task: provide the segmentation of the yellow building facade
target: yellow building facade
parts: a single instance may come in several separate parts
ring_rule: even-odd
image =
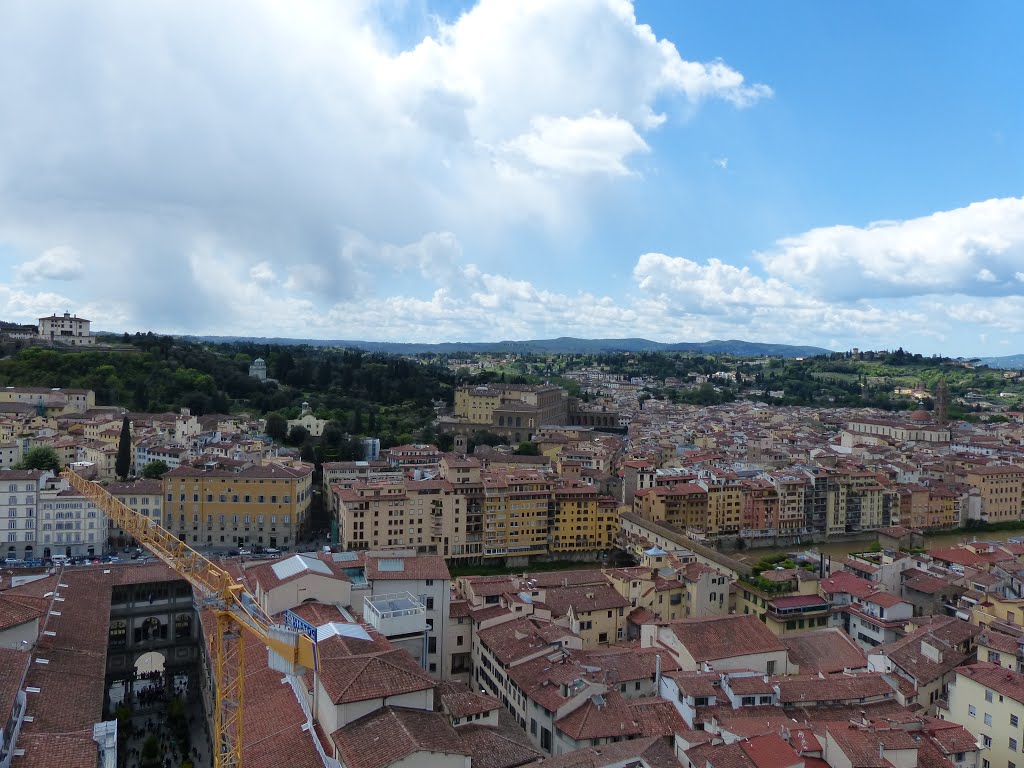
[[[520,556],[542,554],[548,550],[549,504],[552,494],[549,481],[537,472],[519,472],[501,473],[485,472],[480,474],[484,488],[484,556]]]
[[[165,527],[191,546],[241,546],[289,547],[294,545],[307,517],[311,498],[313,466],[307,464],[285,465],[270,464],[251,466],[237,472],[216,469],[206,470],[180,466],[163,476],[164,513]]]
[[[981,502],[981,510],[983,519],[989,522],[1015,521],[1021,519],[1022,486],[1024,488],[1024,468],[1014,465],[976,467],[967,473],[966,483],[978,490]]]

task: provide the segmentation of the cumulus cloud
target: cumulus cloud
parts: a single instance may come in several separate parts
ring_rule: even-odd
[[[473,243],[473,260],[492,273],[501,270],[489,244],[508,235],[545,237],[587,221],[594,187],[633,173],[632,159],[650,150],[644,136],[665,126],[670,111],[716,99],[742,108],[771,94],[722,61],[688,62],[674,44],[638,22],[629,0],[551,0],[526,3],[480,0],[455,19],[434,22],[430,34],[406,47],[395,43],[370,0],[284,4],[271,0],[130,3],[97,0],[84,4],[4,3],[0,9],[0,45],[19,66],[0,68],[0,103],[19,120],[0,121],[0,253],[16,253],[8,271],[20,280],[78,278],[81,295],[104,305],[126,301],[137,324],[203,330],[224,320],[223,302],[188,303],[201,294],[215,264],[229,264],[244,285],[269,286],[326,309],[334,302],[394,295],[428,297],[463,266],[463,248]],[[96,268],[82,271],[69,256],[75,252],[103,255]],[[43,258],[56,239],[69,250]],[[535,267],[543,257],[523,254]]]
[[[917,296],[935,293],[963,292],[972,295],[1003,295],[1019,292],[1019,267],[1024,260],[1024,197],[989,200],[908,220],[879,222],[863,227],[842,225],[819,228],[778,241],[777,248],[759,255],[765,271],[828,299],[845,299],[867,296]]]
[[[632,153],[649,151],[648,146],[629,122],[618,117],[606,117],[598,112],[578,119],[537,117],[532,120],[530,132],[519,136],[503,145],[508,152],[520,155],[538,168],[561,172],[581,174],[600,173],[612,175],[626,175],[630,172],[625,161]]]
[[[16,279],[21,282],[28,282],[44,280],[53,280],[70,281],[79,279],[84,274],[84,266],[78,253],[73,248],[66,246],[59,246],[48,249],[36,258],[23,263],[16,269]]]

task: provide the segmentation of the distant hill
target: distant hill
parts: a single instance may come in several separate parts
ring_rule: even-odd
[[[820,347],[750,342],[739,340],[714,340],[703,342],[660,343],[640,338],[608,339],[583,339],[570,337],[542,340],[486,342],[405,343],[348,340],[297,339],[273,337],[227,336],[193,336],[188,338],[218,343],[249,342],[278,345],[298,345],[359,348],[367,351],[396,354],[443,353],[449,354],[470,353],[524,353],[547,354],[568,353],[589,354],[607,352],[683,352],[688,351],[706,354],[725,354],[743,357],[773,356],[780,357],[810,357],[829,353],[829,350]]]
[[[1006,369],[1024,369],[1024,354],[1016,354],[1012,355],[999,357],[987,357],[979,358],[981,363],[991,368]]]

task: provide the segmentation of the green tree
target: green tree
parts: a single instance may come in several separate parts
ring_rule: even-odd
[[[123,480],[127,478],[131,468],[132,460],[131,455],[132,451],[131,428],[129,417],[125,415],[122,421],[121,433],[119,439],[117,456],[115,462],[115,473],[117,477]]]
[[[295,446],[300,446],[304,444],[309,436],[308,430],[301,425],[297,424],[290,429],[286,437],[285,442],[290,445]]]
[[[515,451],[516,455],[531,456],[536,456],[540,455],[540,450],[538,445],[530,441],[526,441],[520,443]]]
[[[161,479],[164,474],[170,470],[168,466],[163,460],[151,460],[141,468],[141,477],[148,479]]]
[[[359,435],[363,433],[363,426],[362,411],[361,407],[357,405],[353,410],[350,422],[349,432],[353,435]]]
[[[266,416],[266,425],[265,430],[267,435],[276,441],[283,441],[287,435],[288,431],[287,421],[281,414],[271,413]]]
[[[55,473],[59,473],[62,469],[61,462],[56,452],[52,448],[45,446],[37,446],[30,449],[26,455],[14,466],[15,469],[26,470],[38,469],[41,470],[49,470]]]

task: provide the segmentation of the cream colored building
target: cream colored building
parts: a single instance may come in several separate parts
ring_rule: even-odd
[[[329,560],[316,558],[306,554],[296,554],[289,557],[266,562],[255,562],[246,569],[246,580],[255,587],[254,595],[265,612],[272,616],[310,601],[331,605],[347,606],[351,604],[352,583],[342,575],[343,569]]]
[[[48,317],[39,318],[39,338],[55,343],[65,344],[77,346],[90,346],[95,344],[95,340],[90,331],[90,321],[65,312],[62,316],[52,315]]]
[[[67,414],[82,413],[95,407],[95,393],[91,390],[36,387],[20,387],[8,386],[0,390],[0,401],[28,404],[40,410],[47,416],[57,416]]]
[[[36,556],[46,558],[54,556],[101,556],[107,548],[108,526],[105,514],[96,508],[93,502],[69,487],[66,480],[57,478],[48,482],[39,494],[38,526]]]
[[[527,441],[533,433],[545,426],[566,424],[568,417],[568,398],[566,390],[553,385],[526,385],[494,383],[482,386],[464,386],[455,391],[454,416],[459,421],[503,434],[515,442]]]
[[[303,402],[301,408],[301,413],[299,419],[292,419],[287,421],[287,425],[289,430],[295,427],[303,427],[311,437],[321,437],[328,420],[319,418],[314,415],[308,402]]]
[[[982,662],[959,668],[948,692],[948,709],[939,712],[941,717],[963,726],[977,738],[982,747],[982,768],[1003,768],[1024,763],[1024,733],[1021,726],[1024,721],[1024,675],[986,662]]]
[[[447,557],[459,557],[479,553],[479,545],[471,546],[466,535],[466,498],[454,493],[448,480],[404,480],[397,482],[356,482],[349,487],[333,486],[332,493],[338,516],[339,539],[346,549],[378,549],[410,546],[420,552],[437,554]]]
[[[939,425],[910,421],[903,422],[875,419],[860,419],[848,423],[847,430],[852,434],[884,437],[900,442],[943,442],[948,443],[950,439],[950,428]]]

